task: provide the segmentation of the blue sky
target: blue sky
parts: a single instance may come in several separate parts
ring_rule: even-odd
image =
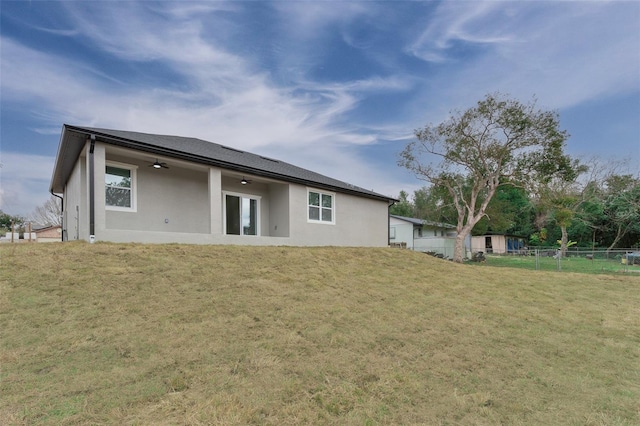
[[[640,172],[640,2],[400,2],[106,2],[78,2],[2,1],[0,35],[1,84],[0,209],[8,213],[27,215],[48,198],[49,181],[63,123],[144,132],[196,137],[280,159],[390,196],[419,188],[423,183],[396,165],[397,155],[412,138],[413,129],[445,120],[451,110],[465,110],[489,93],[499,91],[526,102],[536,96],[539,107],[559,111],[562,128],[571,134],[566,150],[572,155],[610,160],[627,159],[632,172]]]

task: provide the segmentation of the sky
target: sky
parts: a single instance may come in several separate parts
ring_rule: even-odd
[[[425,183],[397,165],[398,154],[413,138],[414,129],[445,121],[453,111],[467,110],[488,94],[498,92],[526,103],[535,99],[540,109],[558,111],[561,127],[570,134],[565,151],[571,155],[608,161],[627,160],[632,173],[640,172],[640,1],[509,2],[297,1],[264,2],[4,1],[0,2],[0,209],[6,213],[27,216],[50,197],[48,189],[63,124],[199,138],[278,159],[390,196],[420,188]]]

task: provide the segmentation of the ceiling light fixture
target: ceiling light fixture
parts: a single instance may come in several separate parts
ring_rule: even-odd
[[[241,181],[240,181],[242,185],[245,185],[249,182],[243,177]]]

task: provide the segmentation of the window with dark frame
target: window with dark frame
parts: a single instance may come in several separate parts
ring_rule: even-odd
[[[113,207],[127,209],[131,209],[133,206],[132,182],[133,176],[132,169],[107,165],[105,172],[105,205],[108,207]]]

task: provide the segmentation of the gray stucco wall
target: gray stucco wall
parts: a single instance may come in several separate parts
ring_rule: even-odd
[[[289,212],[289,206],[290,202],[289,195],[289,185],[285,184],[269,184],[270,213],[269,218],[269,225],[270,235],[277,237],[290,237],[290,228],[289,223],[290,219]]]
[[[307,223],[307,190],[306,186],[282,184],[287,188],[290,202],[288,207],[290,236],[248,236],[226,235],[220,233],[192,234],[181,232],[170,233],[166,232],[154,232],[135,230],[123,230],[105,229],[98,239],[116,242],[129,242],[166,243],[170,242],[196,244],[272,245],[307,246],[342,246],[385,247],[388,243],[387,239],[388,235],[387,203],[344,194],[337,193],[335,198],[336,208],[336,220],[334,225],[329,224]],[[275,214],[273,209],[268,217],[273,218]]]
[[[197,166],[177,161],[167,169],[151,169],[146,154],[130,152],[120,147],[116,149],[102,143],[96,143],[94,156],[95,166],[95,241],[169,243],[313,246],[354,246],[383,247],[388,245],[388,202],[334,192],[334,224],[308,222],[308,195],[306,186],[258,179],[247,185],[241,185],[240,178],[233,173],[212,167]],[[224,235],[223,195],[226,192],[260,197],[260,236]],[[136,166],[136,211],[116,211],[105,208],[105,164],[112,162]],[[79,158],[75,169],[66,185],[65,198],[66,217],[70,236],[75,205],[80,205],[79,239],[88,240],[88,156]]]
[[[208,173],[203,171],[190,170],[174,166],[168,169],[157,169],[149,167],[147,163],[116,156],[108,156],[106,160],[137,166],[137,212],[131,212],[106,210],[106,229],[140,230],[163,232],[210,233],[210,228],[208,177]],[[99,181],[104,185],[104,178]]]
[[[89,236],[88,231],[87,187],[86,161],[86,157],[80,157],[74,168],[66,185],[64,199],[63,229],[65,233],[65,239],[71,241],[80,239],[87,240]]]
[[[308,202],[307,187],[293,184],[290,187],[290,232],[293,245],[324,246],[348,246],[379,247],[388,245],[388,205],[385,201],[381,201],[340,193],[335,193],[335,224],[313,223],[308,222]]]

